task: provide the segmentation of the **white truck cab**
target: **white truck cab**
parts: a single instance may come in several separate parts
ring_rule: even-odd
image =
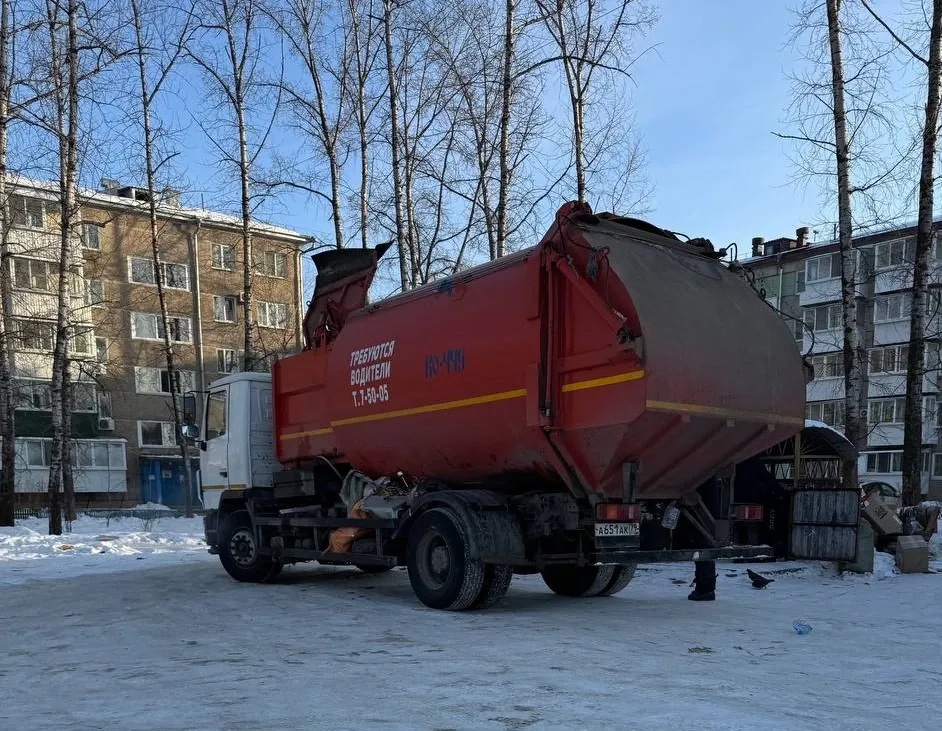
[[[230,375],[213,382],[204,394],[202,417],[196,418],[196,398],[190,394],[184,399],[188,425],[186,429],[187,436],[199,441],[201,451],[200,462],[200,477],[203,507],[207,510],[218,509],[220,497],[225,490],[243,490],[249,487],[271,486],[274,473],[280,468],[275,458],[273,435],[273,409],[271,375],[264,373],[247,372]]]

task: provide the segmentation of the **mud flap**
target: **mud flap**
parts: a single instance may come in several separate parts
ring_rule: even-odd
[[[397,536],[407,534],[415,517],[431,507],[449,507],[464,525],[470,557],[489,564],[527,565],[522,533],[519,523],[506,500],[499,494],[484,490],[468,490],[464,491],[437,491],[425,494],[413,504],[409,519],[397,532]]]

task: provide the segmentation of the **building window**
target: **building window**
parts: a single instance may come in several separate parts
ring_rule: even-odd
[[[150,446],[157,447],[172,447],[177,446],[176,434],[173,423],[152,421],[138,421],[139,439],[139,445],[142,447]]]
[[[911,293],[907,292],[876,297],[874,309],[874,323],[898,321],[909,318],[911,310]]]
[[[840,304],[829,304],[804,309],[804,321],[808,328],[816,332],[842,328],[842,308]]]
[[[843,377],[844,373],[843,366],[843,352],[835,352],[820,355],[812,356],[811,361],[815,374],[815,378],[830,378]]]
[[[287,277],[287,258],[286,254],[279,252],[266,251],[262,252],[252,252],[256,270],[260,274],[270,277],[283,278]]]
[[[902,424],[904,419],[905,409],[905,398],[892,398],[888,399],[873,399],[868,402],[867,416],[867,420],[870,425],[875,426],[881,424]]]
[[[882,373],[893,374],[901,374],[907,371],[909,345],[898,345],[871,349],[869,353],[869,373],[874,374]]]
[[[875,268],[879,270],[896,267],[904,263],[913,263],[915,259],[915,238],[914,237],[881,243],[874,246],[874,256]]]
[[[25,350],[43,352],[51,352],[55,343],[55,327],[53,323],[33,320],[17,320],[17,336],[20,347]]]
[[[171,382],[169,371],[165,369],[146,367],[135,367],[135,386],[138,393],[170,395],[171,391],[170,386]],[[178,393],[195,390],[195,372],[187,370],[175,370],[174,375],[175,388],[173,392]]]
[[[161,262],[162,285],[169,289],[189,290],[189,267],[185,264]],[[153,259],[148,258],[130,257],[129,262],[129,276],[132,283],[148,285],[156,285],[156,279]]]
[[[39,380],[18,379],[15,384],[16,392],[15,408],[19,410],[50,411],[52,407],[51,400],[51,383]],[[96,408],[96,395],[95,384],[86,382],[77,382],[72,384],[72,397],[71,412],[94,413]]]
[[[13,226],[23,228],[40,229],[44,229],[44,201],[36,199],[26,198],[19,196],[11,196],[10,201],[10,206],[12,214]]]
[[[942,453],[936,453],[933,457],[933,468],[932,475],[935,477],[942,477]]]
[[[99,390],[97,393],[97,410],[99,418],[113,418],[113,405],[111,393],[106,391]]]
[[[87,280],[87,285],[88,301],[91,306],[100,306],[104,304],[104,291],[102,279],[93,279],[91,280]]]
[[[214,295],[213,304],[214,318],[216,322],[235,323],[235,314],[237,303],[235,296],[223,295]]]
[[[282,303],[275,303],[259,301],[257,309],[258,326],[265,327],[283,329],[287,327],[287,305]]]
[[[60,266],[56,263],[33,259],[13,257],[13,276],[14,286],[19,289],[23,289],[47,292],[57,292]]]
[[[87,222],[83,222],[80,227],[80,240],[83,248],[95,251],[100,250],[100,238],[101,228],[98,224]]]
[[[70,355],[91,356],[93,353],[93,335],[91,330],[87,329],[77,331],[70,341]]]
[[[136,313],[131,313],[131,322],[132,338],[137,339],[162,341],[164,337],[163,325],[161,316],[150,313]],[[168,316],[170,339],[175,343],[192,343],[192,330],[190,317]]]
[[[217,363],[217,372],[226,374],[231,373],[238,372],[239,368],[239,363],[237,353],[234,349],[216,349]]]
[[[77,440],[73,445],[74,464],[80,469],[107,469],[124,470],[126,465],[124,444],[118,442],[99,440]]]
[[[806,415],[808,419],[825,423],[830,426],[842,427],[844,423],[844,408],[845,404],[843,400],[831,400],[833,401],[812,402],[807,404],[806,409]]]
[[[806,272],[805,277],[807,283],[811,283],[841,277],[841,261],[839,253],[829,255],[808,259],[806,263]]]
[[[102,363],[106,363],[108,359],[108,347],[109,347],[107,339],[102,337],[96,337],[95,340],[96,353],[95,353],[97,362]]]
[[[871,452],[867,454],[867,459],[866,472],[872,474],[888,474],[901,473],[902,469],[902,451],[883,451],[879,452]],[[928,451],[923,451],[922,456],[922,460],[921,471],[925,473],[929,471],[932,461],[932,454]]]
[[[235,266],[235,247],[225,244],[212,244],[212,268],[227,271],[233,271]]]

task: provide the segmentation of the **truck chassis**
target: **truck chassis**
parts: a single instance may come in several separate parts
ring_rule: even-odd
[[[280,487],[225,491],[217,509],[204,517],[206,542],[233,579],[251,582],[271,582],[286,564],[314,561],[327,565],[351,565],[367,573],[379,573],[405,565],[417,598],[431,608],[453,610],[478,609],[492,606],[505,595],[514,574],[540,573],[553,592],[566,596],[609,596],[622,590],[631,581],[638,563],[678,562],[759,557],[770,554],[769,546],[712,546],[701,530],[684,530],[683,519],[674,531],[661,527],[665,504],[641,501],[638,525],[619,537],[595,537],[596,512],[564,492],[537,492],[521,495],[481,487],[433,489],[408,499],[384,498],[374,501],[373,509],[383,517],[351,518],[334,489],[315,498],[298,484]],[[372,534],[354,539],[348,552],[330,551],[330,532],[344,528]],[[692,513],[684,512],[690,522],[697,521]]]

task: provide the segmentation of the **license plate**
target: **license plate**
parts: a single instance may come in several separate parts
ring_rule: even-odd
[[[640,532],[640,523],[595,523],[595,538],[608,537],[628,537],[639,536]]]

